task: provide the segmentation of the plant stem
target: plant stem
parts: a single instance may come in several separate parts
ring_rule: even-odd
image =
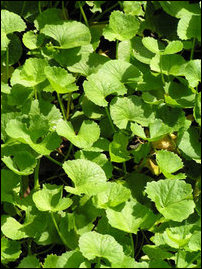
[[[109,107],[105,107],[105,110],[110,124],[112,128],[113,132],[116,132],[115,128],[112,121],[108,108]]]
[[[144,237],[143,237],[139,248],[135,256],[135,260],[137,258],[143,246],[144,241]]]
[[[68,151],[64,159],[65,162],[68,158],[72,149],[73,145],[72,143],[71,143],[68,149]]]
[[[51,216],[56,229],[58,234],[60,238],[66,247],[67,244],[65,239],[61,233],[58,226],[54,216],[53,212],[51,212]]]
[[[65,176],[66,174],[67,173],[63,173],[58,175],[57,175],[49,177],[50,178],[45,179],[42,181],[40,182],[43,183],[47,181],[49,181],[55,178],[62,177],[60,176]]]
[[[64,1],[62,1],[62,9],[63,15],[66,21],[67,20],[69,19],[67,18],[65,9],[64,5]]]
[[[163,84],[164,85],[165,85],[165,81],[163,72],[162,71],[162,57],[160,54],[160,71]]]
[[[66,119],[68,120],[70,112],[71,100],[71,93],[69,93],[68,96],[67,108],[66,115]]]
[[[44,156],[47,158],[51,161],[55,163],[60,166],[62,166],[62,163],[61,163],[57,161],[51,157],[47,155]]]
[[[57,93],[57,97],[59,102],[60,108],[62,112],[64,120],[66,121],[65,111],[64,106],[60,97],[60,95],[61,94]]]
[[[101,264],[101,258],[99,257],[97,257],[97,264],[96,268],[100,268]]]
[[[6,79],[8,82],[9,74],[9,49],[7,46],[6,53]]]
[[[134,242],[132,233],[130,233],[131,245],[132,249],[132,253],[131,254],[132,258],[134,258]]]
[[[86,26],[90,27],[89,26],[88,21],[82,6],[81,5],[79,0],[79,6],[80,10],[85,22]]]
[[[127,174],[126,163],[124,161],[123,166],[124,174]]]
[[[20,16],[22,16],[26,5],[26,1],[23,1],[23,4]]]
[[[38,99],[37,94],[37,90],[35,86],[34,87],[34,94],[36,101]]]
[[[118,59],[118,50],[119,40],[116,40],[116,59]]]
[[[101,13],[96,17],[91,19],[95,20],[93,21],[100,19],[101,17],[112,9],[116,7],[116,6],[120,4],[118,2],[116,3]]]
[[[34,173],[34,190],[36,190],[40,188],[39,179],[39,174],[40,162],[40,158],[39,160],[38,158],[37,163]]]
[[[192,60],[194,55],[194,51],[196,38],[193,38],[192,49],[191,48],[190,60]]]
[[[39,13],[42,13],[41,6],[41,1],[38,1],[38,5]]]
[[[45,250],[41,251],[42,252],[35,253],[36,256],[46,253],[52,249],[55,245],[56,244],[52,244],[50,247]]]

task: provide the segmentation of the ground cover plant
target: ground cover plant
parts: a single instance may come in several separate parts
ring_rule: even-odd
[[[195,1],[1,1],[1,122],[2,126],[1,141],[1,203],[2,207],[1,226],[1,260],[3,268],[189,268],[200,268],[201,248],[200,171],[201,149],[200,145],[201,125],[201,62],[200,57],[201,35],[201,2]]]

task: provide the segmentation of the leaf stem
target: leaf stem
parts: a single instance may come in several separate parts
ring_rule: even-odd
[[[135,260],[137,258],[143,246],[144,241],[144,237],[143,237],[139,248],[135,256]]]
[[[127,174],[126,163],[124,161],[123,166],[124,174]]]
[[[26,5],[26,1],[23,1],[23,4],[20,16],[22,16]]]
[[[66,21],[67,20],[68,20],[65,9],[64,5],[64,1],[62,1],[62,9],[63,15]]]
[[[68,120],[70,112],[71,100],[71,93],[69,93],[68,96],[67,108],[66,115],[66,119]]]
[[[71,143],[68,149],[68,151],[64,159],[65,162],[68,158],[73,147],[73,144]]]
[[[36,101],[38,99],[37,95],[37,91],[36,86],[32,87],[34,88],[34,94]]]
[[[67,245],[66,240],[65,239],[61,233],[58,226],[54,216],[53,212],[51,212],[51,216],[56,229],[58,234],[60,238],[64,244],[66,247]]]
[[[110,124],[112,128],[113,132],[117,132],[116,131],[111,118],[108,107],[105,107],[105,110]]]
[[[66,121],[65,111],[64,106],[60,97],[60,95],[61,94],[57,93],[57,97],[59,102],[60,108],[62,112],[64,120]]]
[[[93,21],[100,19],[101,17],[112,9],[116,7],[116,6],[120,4],[117,2],[116,3],[104,11],[100,13],[97,17],[91,19],[95,20]]]
[[[9,49],[7,46],[6,53],[6,81],[8,81],[9,75]]]
[[[90,27],[89,26],[88,21],[82,6],[81,5],[79,0],[79,7],[85,22],[86,26]]]
[[[40,158],[39,160],[38,158],[37,163],[34,173],[34,190],[36,190],[40,188],[39,179],[39,174],[40,162]]]
[[[132,253],[131,254],[132,258],[134,258],[134,242],[132,233],[130,233],[131,245],[132,249]]]
[[[62,166],[62,163],[61,163],[57,161],[51,157],[47,155],[44,156],[47,158],[51,161],[55,163],[60,166]]]
[[[41,1],[38,1],[38,5],[39,13],[42,13],[41,6]]]
[[[196,38],[193,38],[192,49],[191,48],[190,60],[192,60],[194,55],[194,51]]]
[[[159,58],[160,56],[160,71],[163,84],[164,85],[165,85],[165,81],[164,76],[162,69],[162,57],[160,54]]]
[[[100,268],[101,264],[101,258],[99,257],[97,257],[97,264],[96,268]]]
[[[118,50],[119,40],[116,40],[116,59],[118,59]]]

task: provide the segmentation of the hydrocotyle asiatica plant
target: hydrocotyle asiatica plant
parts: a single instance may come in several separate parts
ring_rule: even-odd
[[[2,205],[1,230],[1,255],[2,267],[25,268],[201,268],[201,174],[200,170],[201,156],[200,138],[201,134],[201,2],[197,1],[15,1],[1,1],[1,160],[1,201]]]

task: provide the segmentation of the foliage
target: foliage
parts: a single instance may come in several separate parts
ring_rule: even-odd
[[[201,128],[201,62],[200,57],[201,33],[201,2],[194,1],[1,1],[1,98],[2,146],[1,195],[2,199],[1,248],[2,267],[19,268],[200,268],[201,242],[200,219],[201,187],[200,174],[201,152],[200,142]]]

